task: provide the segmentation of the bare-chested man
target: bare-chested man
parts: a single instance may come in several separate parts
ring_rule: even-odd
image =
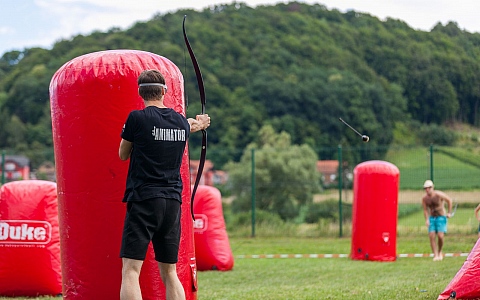
[[[434,190],[434,183],[430,180],[426,180],[423,187],[427,194],[422,199],[422,204],[431,246],[434,256],[433,260],[438,261],[443,259],[442,249],[444,242],[444,235],[447,231],[447,218],[451,218],[452,206],[452,199],[442,191]],[[447,202],[448,206],[448,213],[445,212],[444,202]],[[436,241],[436,237],[438,237],[438,242]]]

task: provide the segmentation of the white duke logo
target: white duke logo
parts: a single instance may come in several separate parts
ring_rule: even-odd
[[[208,217],[204,214],[194,214],[195,220],[194,224],[193,225],[194,233],[202,233],[207,230],[208,226]]]
[[[30,245],[39,244],[47,244],[50,242],[52,233],[52,227],[50,223],[45,221],[19,220],[0,220],[0,244],[32,244]]]

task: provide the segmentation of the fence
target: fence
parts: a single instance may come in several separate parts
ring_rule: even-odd
[[[432,179],[435,183],[435,188],[446,192],[458,205],[455,217],[449,220],[449,232],[454,232],[469,234],[477,232],[478,224],[474,214],[474,209],[480,201],[480,154],[475,149],[434,146],[424,147],[374,147],[365,144],[360,147],[335,147],[316,149],[321,159],[333,159],[338,161],[338,169],[331,185],[325,186],[322,192],[314,196],[314,203],[333,201],[337,203],[336,208],[328,207],[339,215],[333,225],[325,220],[318,220],[323,227],[328,227],[333,234],[342,236],[351,234],[351,226],[350,219],[353,200],[353,171],[356,165],[364,161],[376,159],[387,161],[398,167],[400,173],[398,234],[408,234],[425,233],[424,219],[421,206],[421,199],[424,194],[422,187],[423,182],[427,179]],[[251,178],[246,184],[245,189],[250,191],[251,205],[250,204],[252,235],[255,236],[257,199],[262,199],[266,182],[259,182],[255,179],[256,149],[251,149],[251,157],[249,170]],[[209,157],[240,157],[239,153],[234,154],[213,149],[209,153]],[[1,184],[5,183],[5,151],[2,151]],[[272,151],[281,151],[281,149],[272,149]]]
[[[383,156],[381,160],[387,161],[397,166],[400,172],[400,188],[398,198],[399,205],[398,222],[398,235],[422,234],[426,233],[425,221],[421,204],[421,200],[425,193],[422,188],[424,180],[429,179],[434,181],[436,189],[444,191],[452,198],[457,209],[454,217],[449,220],[448,233],[472,234],[477,232],[478,224],[474,214],[474,209],[480,201],[480,155],[473,150],[431,145],[427,147],[392,147],[387,150],[381,147],[371,148],[364,147],[360,148],[349,147],[325,148],[319,151],[323,157],[333,158],[338,161],[338,169],[333,186],[325,187],[325,190],[314,197],[314,202],[320,202],[333,199],[338,202],[338,212],[339,216],[337,234],[342,236],[351,234],[351,224],[350,219],[353,200],[353,171],[356,165],[364,161],[376,159]],[[251,182],[252,200],[252,235],[255,236],[255,199],[263,198],[261,184],[255,181],[255,150],[252,148],[252,178]]]
[[[5,182],[5,159],[6,151],[4,150],[2,150],[1,159],[1,184],[3,185]]]

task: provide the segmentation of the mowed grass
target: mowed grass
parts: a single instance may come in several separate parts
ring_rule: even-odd
[[[466,257],[449,257],[440,262],[433,262],[431,258],[399,258],[394,262],[355,261],[348,258],[265,258],[261,259],[249,258],[236,258],[234,270],[226,272],[210,271],[198,273],[199,290],[198,299],[437,299],[438,295],[442,292],[464,263]],[[247,254],[350,254],[350,238],[314,238],[310,239],[286,238],[236,238],[231,240],[232,249],[235,255]],[[423,236],[397,237],[397,253],[431,253],[428,237]],[[470,251],[477,239],[476,234],[470,235],[451,235],[446,238],[445,252],[466,253]]]
[[[233,271],[220,273],[211,271],[198,273],[199,288],[198,299],[320,299],[436,299],[463,264],[464,258],[448,258],[441,262],[434,262],[429,258],[406,258],[393,262],[378,262],[354,261],[347,258],[327,259],[237,259]]]
[[[388,151],[385,160],[392,163],[397,166],[400,172],[400,189],[418,189],[426,179],[430,179],[431,171],[430,149],[427,147],[419,147],[417,148],[403,148],[399,149],[393,148]],[[462,189],[464,190],[478,188],[480,187],[480,168],[464,162],[440,152],[434,150],[433,157],[434,182],[436,186],[442,189]]]
[[[230,239],[231,248],[236,258],[233,270],[224,272],[214,271],[206,271],[198,272],[198,298],[211,300],[220,299],[315,299],[436,299],[452,279],[464,263],[466,257],[448,257],[440,262],[433,262],[431,258],[399,258],[394,262],[355,261],[348,258],[284,258],[272,259],[239,258],[238,255],[272,254],[349,254],[351,238],[298,238],[294,237],[286,238],[245,237]],[[398,236],[397,241],[397,253],[431,253],[427,234],[414,236]],[[478,238],[475,234],[453,234],[446,237],[445,252],[469,252]],[[57,297],[42,297],[29,299],[48,300],[60,299]],[[0,298],[6,300],[28,298]]]

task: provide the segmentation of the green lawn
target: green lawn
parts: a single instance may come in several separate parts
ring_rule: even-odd
[[[433,156],[434,181],[436,186],[440,186],[444,189],[471,189],[480,187],[480,169],[472,164],[466,163],[439,151],[434,151]],[[404,148],[398,149],[394,148],[389,150],[384,160],[392,163],[398,167],[400,172],[400,189],[417,189],[423,181],[430,178],[430,152],[428,147],[419,147],[417,148]]]
[[[232,271],[222,272],[212,271],[198,272],[198,298],[211,300],[220,299],[315,299],[435,299],[442,292],[464,263],[466,257],[448,257],[440,262],[433,262],[431,258],[400,258],[393,262],[354,261],[347,258],[300,258],[270,259],[238,258],[239,255],[268,254],[350,254],[350,238],[257,238],[230,238],[230,244],[235,257],[235,265]],[[406,253],[430,253],[428,239],[426,235],[397,237],[397,254]],[[447,236],[445,252],[469,252],[476,241],[476,234],[452,234]],[[54,297],[35,298],[49,300],[59,299]],[[0,298],[4,300],[25,298]]]
[[[198,277],[199,284],[198,299],[324,299],[435,299],[440,294],[463,264],[464,258],[446,258],[443,262],[434,262],[429,258],[404,258],[394,262],[377,262],[355,261],[346,258],[326,259],[237,259],[234,270],[229,272],[199,272]]]
[[[233,271],[227,272],[200,272],[198,276],[199,284],[198,299],[436,299],[459,270],[466,257],[449,257],[440,262],[433,262],[431,258],[400,258],[394,262],[378,262],[356,261],[344,258],[258,259],[248,258],[236,259]],[[277,254],[294,253],[298,254],[327,253],[350,253],[350,238],[301,239],[293,238],[237,238],[230,241],[234,255],[247,254]],[[431,253],[427,234],[423,236],[399,237],[397,241],[397,254],[406,253]],[[476,235],[449,235],[446,240],[445,252],[469,252],[476,241]]]

